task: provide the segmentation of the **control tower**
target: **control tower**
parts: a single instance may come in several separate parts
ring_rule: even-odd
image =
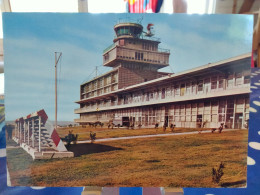
[[[133,85],[156,79],[169,74],[169,73],[158,72],[158,69],[165,67],[169,65],[169,57],[170,53],[169,50],[157,48],[161,41],[157,38],[153,37],[150,26],[154,24],[148,24],[146,33],[144,31],[143,26],[138,23],[125,22],[123,23],[119,23],[114,26],[115,36],[113,40],[113,44],[106,48],[103,52],[103,65],[112,68],[112,70],[106,73],[84,83],[80,87],[80,98],[86,102],[90,98],[98,99],[105,94]],[[81,104],[82,108],[86,104]]]
[[[108,47],[103,51],[103,65],[108,67],[119,68],[119,77],[121,72],[123,76],[119,81],[122,81],[121,86],[119,83],[119,88],[151,80],[166,75],[157,71],[159,69],[165,67],[169,65],[169,57],[170,53],[169,50],[159,48],[160,40],[152,35],[147,33],[151,30],[147,29],[148,32],[144,32],[142,24],[136,23],[126,22],[128,23],[119,23],[114,26],[114,29],[116,36],[113,41],[114,43]]]

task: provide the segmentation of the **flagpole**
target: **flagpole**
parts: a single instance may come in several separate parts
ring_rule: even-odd
[[[62,52],[55,52],[55,129],[57,129],[57,65],[61,56],[62,56]],[[60,54],[57,60],[57,53],[58,53]]]

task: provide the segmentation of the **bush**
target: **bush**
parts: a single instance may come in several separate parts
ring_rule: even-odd
[[[92,144],[96,139],[96,133],[90,132],[90,138]]]
[[[62,138],[62,141],[65,141],[67,143],[67,147],[69,147],[71,144],[72,141],[75,145],[77,143],[78,135],[79,134],[74,135],[76,134],[72,134],[73,130],[70,130],[68,135],[66,136],[64,137],[66,138]]]
[[[212,168],[212,181],[213,183],[217,183],[217,184],[219,183],[221,178],[224,174],[223,170],[225,167],[223,163],[221,162],[218,168],[219,169]]]

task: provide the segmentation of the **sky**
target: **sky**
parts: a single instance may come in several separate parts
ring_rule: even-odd
[[[100,74],[110,70],[110,68],[102,67],[102,53],[104,49],[113,43],[114,34],[113,27],[120,19],[141,20],[145,30],[148,23],[153,23],[155,36],[161,39],[160,48],[170,49],[170,66],[159,70],[165,72],[179,72],[232,57],[251,52],[252,46],[253,17],[248,15],[193,15],[178,14],[174,15],[168,14],[102,14],[70,13],[4,13],[3,18],[5,69],[5,94],[6,120],[9,121],[44,108],[50,120],[54,120],[55,112],[54,60],[55,60],[54,52],[62,52],[62,58],[58,65],[58,121],[72,121],[80,116],[73,113],[80,106],[74,102],[80,99],[80,84],[93,78],[95,67],[98,66],[98,73]]]

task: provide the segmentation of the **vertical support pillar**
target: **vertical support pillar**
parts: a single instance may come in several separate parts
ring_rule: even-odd
[[[220,100],[218,100],[217,113],[217,121],[216,125],[218,128],[219,125],[219,121],[220,123],[219,118],[219,108]],[[222,117],[221,118],[222,120]],[[222,121],[221,122],[222,124]]]
[[[39,115],[39,152],[41,152],[41,118]]]
[[[235,126],[235,120],[236,106],[236,102],[237,102],[235,97],[234,101],[234,105],[233,116],[233,122],[232,127],[234,130]]]
[[[23,124],[24,129],[23,127],[24,133],[24,143],[26,143],[26,132],[25,134],[26,126],[26,122],[24,120],[24,126]]]
[[[15,136],[18,140],[18,132],[19,128],[18,127],[18,123],[16,121],[16,136]]]
[[[225,112],[225,124],[227,121],[227,99],[226,99]]]
[[[205,116],[204,118],[205,108],[205,102],[203,102],[203,104],[202,117],[201,125],[203,125],[200,127],[203,127],[204,120]],[[204,85],[203,86],[204,88]],[[203,88],[203,90],[204,90],[204,89]]]
[[[35,135],[34,122],[34,117],[32,120],[32,146],[34,149],[35,145],[35,140],[34,133]]]
[[[20,130],[19,135],[19,142],[21,145],[22,141],[22,125],[20,121],[19,122],[19,132]]]
[[[211,127],[212,121],[212,114],[213,116],[212,111],[212,100],[210,100],[210,108],[209,121],[210,119],[209,124],[210,122],[209,127]],[[215,126],[215,125],[214,124],[214,126]]]
[[[244,96],[243,101],[243,113],[242,126],[242,130],[245,126],[245,120],[246,118],[245,113],[245,109],[246,99]],[[247,123],[247,125],[248,125],[248,124]]]
[[[17,127],[17,132],[16,136],[18,137],[16,137],[19,141],[19,122],[16,123]]]
[[[198,103],[196,101],[196,115],[195,128],[197,128],[198,124],[197,126],[198,122],[197,124],[198,120],[198,117],[197,119],[198,113]]]
[[[14,136],[16,139],[16,124],[15,122],[14,131]]]
[[[190,105],[190,117],[189,128],[192,128],[192,102]],[[173,112],[173,116],[174,118],[174,113]],[[175,121],[174,119],[172,120]]]
[[[20,141],[20,122],[18,120],[17,124],[18,128],[17,140],[18,138],[18,144]]]
[[[28,147],[30,144],[30,121],[28,119],[28,141],[27,139],[28,143]]]

